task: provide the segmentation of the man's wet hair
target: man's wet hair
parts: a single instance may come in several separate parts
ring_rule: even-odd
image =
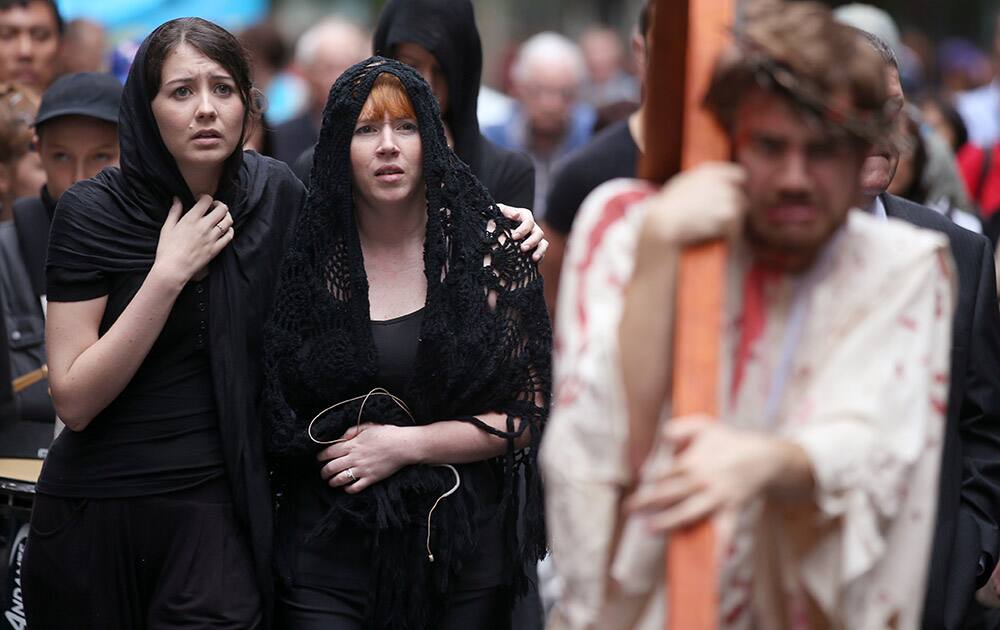
[[[889,123],[887,112],[887,90],[884,67],[875,49],[852,27],[837,22],[829,8],[816,2],[785,2],[781,0],[760,0],[748,3],[740,30],[734,34],[734,44],[718,60],[703,104],[724,128],[730,131],[741,102],[753,90],[763,90],[784,96],[798,109],[817,118],[833,131],[845,132],[863,146],[876,142]]]

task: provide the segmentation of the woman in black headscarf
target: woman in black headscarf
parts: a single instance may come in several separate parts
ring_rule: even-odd
[[[56,407],[67,428],[52,446],[41,473],[22,575],[28,621],[34,628],[259,628],[268,625],[271,583],[271,505],[255,402],[259,390],[260,338],[286,236],[304,200],[304,187],[282,163],[242,150],[243,143],[258,115],[248,62],[235,38],[222,28],[198,18],[184,18],[161,25],[141,45],[125,85],[120,110],[121,165],[74,186],[61,197],[52,225],[48,263],[48,343],[51,386]]]
[[[545,538],[535,454],[549,404],[551,334],[537,267],[511,238],[510,225],[468,167],[448,148],[437,104],[427,84],[408,66],[376,56],[349,69],[331,90],[312,172],[313,185],[282,267],[274,314],[265,330],[265,382],[263,410],[279,499],[277,563],[282,584],[277,623],[288,630],[339,629],[509,628],[510,605],[525,589],[525,568],[544,554]]]

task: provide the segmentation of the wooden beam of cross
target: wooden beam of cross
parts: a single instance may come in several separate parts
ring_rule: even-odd
[[[726,43],[733,24],[735,0],[656,0],[649,37],[649,59],[646,81],[645,153],[639,169],[642,177],[662,183],[677,172],[707,160],[727,160],[730,152],[726,137],[700,105],[716,58]],[[672,410],[675,416],[699,414],[717,417],[717,376],[721,342],[723,297],[726,248],[721,241],[686,248],[682,255],[678,277],[673,361]],[[667,630],[712,630],[718,625],[718,566],[715,534],[710,521],[671,535],[667,549]]]

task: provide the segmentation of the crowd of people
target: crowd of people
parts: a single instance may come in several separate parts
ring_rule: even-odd
[[[943,61],[940,83],[920,39],[873,6],[854,3],[832,10],[810,1],[751,0],[715,63],[702,106],[724,133],[732,161],[702,164],[659,184],[637,179],[668,114],[645,100],[665,45],[652,36],[672,16],[652,0],[643,3],[627,47],[614,29],[592,27],[575,40],[554,31],[529,36],[512,54],[503,93],[483,87],[484,55],[471,0],[387,0],[371,29],[334,15],[311,26],[289,47],[266,22],[236,34],[197,17],[168,20],[140,42],[123,80],[108,72],[106,34],[95,22],[63,22],[55,0],[0,0],[0,175],[1,441],[25,443],[45,456],[18,578],[29,628],[532,629],[662,628],[670,613],[663,559],[670,535],[711,519],[720,544],[702,563],[715,567],[719,628],[1000,628],[1000,360],[1000,315],[994,247],[1000,235],[1000,88],[977,84]],[[720,286],[717,416],[672,416],[671,378],[686,367],[676,357],[679,271],[688,246],[722,240],[728,251]],[[291,72],[305,91],[300,107],[276,123],[266,107]]]

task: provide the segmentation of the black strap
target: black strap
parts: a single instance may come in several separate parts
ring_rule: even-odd
[[[46,293],[45,263],[46,261],[50,223],[49,216],[41,199],[35,198],[22,198],[15,203],[13,209],[14,218],[18,241],[22,255],[35,295],[40,297]]]

